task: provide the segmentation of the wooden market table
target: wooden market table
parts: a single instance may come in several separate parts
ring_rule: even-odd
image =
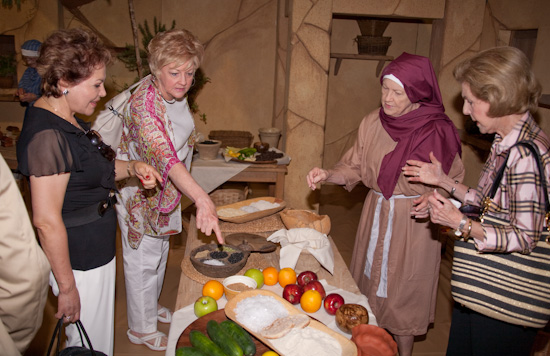
[[[170,331],[168,335],[168,348],[165,356],[174,356],[176,346],[180,337],[187,327],[197,319],[193,311],[193,304],[202,294],[202,287],[207,280],[214,279],[200,274],[197,278],[197,270],[194,275],[189,267],[191,264],[189,259],[191,252],[194,248],[216,241],[214,237],[208,237],[197,231],[195,218],[192,214],[188,231],[184,255],[181,265],[182,269]],[[363,304],[369,312],[369,324],[377,325],[377,321],[371,310],[366,297],[361,294],[333,240],[329,237],[334,256],[334,275],[330,274],[309,252],[303,250],[294,269],[298,271],[310,270],[316,273],[320,279],[327,284],[327,293],[333,292],[342,293],[348,300],[352,299],[351,303]],[[266,253],[254,253],[250,256],[244,269],[251,268],[264,268],[268,266],[272,266],[279,269],[280,246],[274,252]],[[322,309],[312,316],[334,330],[337,329],[334,319]],[[237,225],[241,226],[245,224],[236,224],[226,223],[234,226],[228,226],[222,223],[220,227],[225,237],[232,233],[241,232],[233,230]],[[282,289],[278,284],[273,286],[265,286],[261,289],[266,289],[276,293],[281,293]],[[267,238],[274,230],[261,232],[256,230],[251,232]],[[218,302],[219,309],[223,309],[227,301],[224,295]],[[279,223],[282,227],[272,225],[269,227],[275,227],[275,231],[285,227],[277,216]],[[254,265],[260,261],[262,266]],[[259,222],[255,227],[263,224]]]
[[[230,182],[240,182],[269,183],[269,195],[280,199],[284,199],[284,188],[285,176],[287,172],[287,165],[267,164],[258,164],[256,165],[251,165],[241,172],[229,179]]]
[[[318,263],[312,255],[303,252],[296,267],[296,270],[311,270],[318,274],[319,279],[325,279],[327,283],[334,286],[356,294],[361,294],[347,266],[332,239],[329,236],[334,254],[334,275],[332,275]],[[197,296],[202,294],[202,284],[190,278],[182,271],[179,284],[176,302],[175,311],[196,302]],[[189,258],[190,253],[193,249],[206,243],[211,243],[216,238],[208,237],[196,231],[195,224],[195,217],[192,215],[185,248],[184,259]],[[276,251],[269,253],[262,253],[262,257],[265,259],[266,263],[279,269],[279,255],[280,247],[277,247]]]

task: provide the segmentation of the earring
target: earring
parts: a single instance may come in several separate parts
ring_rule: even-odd
[[[63,95],[67,95],[69,92],[69,90],[68,89],[64,89],[62,92]]]
[[[195,77],[193,77],[193,79],[192,83],[190,87],[193,87],[195,83]]]

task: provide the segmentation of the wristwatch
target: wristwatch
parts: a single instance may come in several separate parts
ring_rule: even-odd
[[[467,219],[465,215],[463,215],[458,227],[454,232],[455,236],[459,237],[462,236],[463,232],[462,231],[465,226],[467,222]]]

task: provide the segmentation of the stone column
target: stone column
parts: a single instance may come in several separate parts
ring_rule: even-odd
[[[301,209],[310,209],[315,208],[308,203],[308,196],[312,193],[307,186],[305,178],[310,169],[316,166],[321,167],[324,147],[324,131],[326,119],[326,110],[330,56],[330,34],[332,19],[332,0],[293,0],[291,4],[291,16],[289,34],[290,44],[288,50],[287,87],[287,103],[285,113],[285,129],[286,151],[292,158],[285,184],[285,199],[291,207]]]

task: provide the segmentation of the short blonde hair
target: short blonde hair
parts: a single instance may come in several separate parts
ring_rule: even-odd
[[[173,63],[177,66],[181,66],[190,60],[195,71],[199,68],[204,55],[204,47],[200,41],[189,31],[182,29],[176,29],[158,33],[150,42],[148,46],[148,59],[150,70],[153,75],[158,76],[162,68],[167,65]]]
[[[519,114],[529,111],[533,113],[537,110],[539,98],[541,94],[541,87],[533,73],[529,61],[523,52],[513,47],[496,47],[481,52],[457,65],[453,72],[455,79],[460,82],[469,84],[472,94],[477,98],[490,104],[488,117],[500,117],[515,114]]]

